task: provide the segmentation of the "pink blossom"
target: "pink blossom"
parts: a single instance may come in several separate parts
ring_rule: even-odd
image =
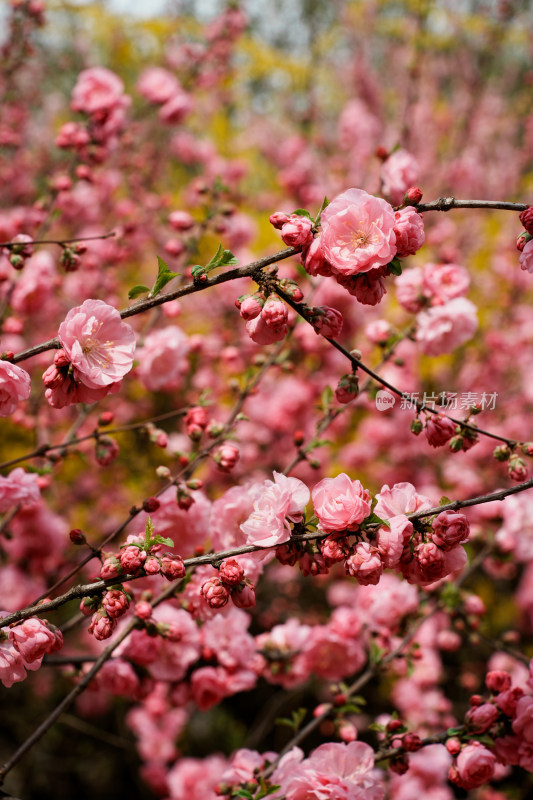
[[[218,609],[223,607],[228,603],[230,595],[228,589],[219,578],[212,578],[201,585],[201,592],[210,608]]]
[[[98,640],[104,640],[110,637],[116,627],[117,623],[116,619],[111,618],[103,615],[99,612],[96,612],[93,616],[88,631],[91,634]]]
[[[22,368],[7,361],[0,360],[0,417],[5,417],[11,415],[16,409],[20,401],[28,399],[31,390],[29,374]]]
[[[309,217],[293,214],[289,218],[289,219],[281,228],[281,237],[284,243],[289,247],[296,247],[294,248],[304,247],[310,244],[312,239],[312,223]]]
[[[476,306],[464,297],[458,297],[445,303],[420,312],[417,316],[417,324],[416,339],[419,343],[423,353],[434,356],[450,352],[470,339],[474,334],[478,326]]]
[[[413,186],[417,183],[419,176],[419,166],[417,161],[412,154],[403,149],[398,149],[391,154],[381,167],[381,176],[383,193],[388,196],[393,204],[397,205],[401,203],[405,193],[409,187]]]
[[[119,381],[132,368],[135,345],[135,335],[132,327],[123,322],[118,311],[103,301],[97,300],[86,300],[83,304],[70,310],[59,328],[58,336],[67,357],[73,366],[74,378],[89,388],[98,390]]]
[[[528,271],[528,273],[533,273],[533,239],[530,239],[525,245],[519,257],[520,268],[525,271]]]
[[[82,71],[79,75],[76,84],[73,88],[71,106],[73,110],[93,114],[112,111],[129,103],[129,99],[124,94],[124,84],[118,76],[106,68],[100,67],[95,67]]]
[[[356,545],[352,554],[346,559],[345,566],[347,573],[358,580],[361,585],[376,585],[380,580],[383,570],[383,562],[378,549],[372,546],[367,542],[359,542]]]
[[[219,796],[215,792],[215,788],[227,766],[227,761],[220,756],[213,755],[202,759],[180,758],[168,773],[167,778],[170,800],[192,800],[192,798],[198,798],[202,800],[219,800]]]
[[[286,519],[287,517],[294,521],[300,520],[309,499],[309,490],[301,481],[295,478],[288,478],[281,474],[274,472],[274,481],[265,481],[262,494],[254,503],[254,510],[245,522],[240,525],[240,529],[247,537],[247,543],[265,547],[280,544],[288,540],[290,536],[290,527]]]
[[[256,344],[265,345],[271,344],[281,340],[287,335],[288,327],[286,323],[282,323],[276,326],[267,324],[260,314],[257,317],[246,322],[246,329],[250,337]]]
[[[322,235],[321,244],[325,258],[336,272],[344,276],[355,275],[388,264],[396,254],[396,236],[394,232],[395,219],[393,209],[386,201],[368,194],[362,190],[353,188],[338,196],[326,207],[321,216]]]
[[[341,313],[335,309],[327,306],[322,306],[318,308],[314,308],[313,312],[312,321],[313,327],[316,333],[329,338],[335,338],[340,335],[343,325],[343,318]]]
[[[365,335],[369,341],[375,344],[381,344],[386,343],[393,331],[389,322],[383,319],[379,319],[368,323],[365,328]]]
[[[362,304],[374,306],[380,303],[386,291],[382,270],[380,267],[376,269],[371,269],[367,272],[356,275],[344,275],[336,274],[335,277],[338,283],[344,288]]]
[[[134,545],[129,545],[121,549],[120,556],[120,564],[123,571],[134,574],[141,569],[147,556],[147,552]]]
[[[0,476],[0,513],[4,513],[16,505],[31,505],[38,502],[40,498],[40,491],[38,483],[38,475],[34,473],[27,473],[22,467],[17,467],[10,472],[8,476]]]
[[[264,300],[262,300],[256,295],[252,295],[245,298],[240,305],[240,309],[239,309],[241,317],[246,321],[256,318],[261,312],[264,304]]]
[[[234,605],[240,609],[245,609],[254,607],[256,603],[255,588],[248,578],[245,578],[243,584],[237,587],[232,591],[231,598]]]
[[[287,325],[288,311],[286,304],[278,298],[272,296],[268,298],[261,311],[261,317],[267,326],[276,329]]]
[[[151,391],[171,391],[180,388],[189,369],[188,357],[190,350],[189,338],[177,325],[170,325],[151,332],[146,336],[142,347],[138,349],[136,356],[139,362],[137,369],[140,378],[146,388]]]
[[[15,683],[24,680],[26,676],[25,664],[21,655],[13,646],[12,642],[5,639],[0,638],[0,680],[6,688],[10,688]]]
[[[422,273],[422,288],[424,296],[431,300],[432,305],[442,305],[452,299],[464,296],[467,292],[470,285],[470,276],[464,267],[451,263],[436,264],[432,263],[426,263],[423,268]]]
[[[443,414],[432,414],[427,420],[424,432],[428,442],[433,447],[440,447],[447,443],[451,437],[456,433],[456,424]]]
[[[433,533],[432,534],[432,539],[437,545],[445,550],[450,550],[456,545],[468,540],[470,531],[470,526],[468,521],[464,514],[458,513],[451,511],[443,511],[432,522]]]
[[[390,569],[397,568],[405,546],[408,542],[413,532],[413,525],[404,514],[399,514],[388,519],[389,525],[383,525],[378,528],[376,535],[376,545],[383,562],[383,566]]]
[[[370,514],[370,494],[361,484],[359,480],[352,480],[344,472],[334,478],[326,478],[316,484],[312,491],[312,496],[315,512],[320,522],[321,529],[328,532],[344,530],[344,529],[353,530]]]
[[[322,248],[321,237],[317,236],[302,250],[301,259],[303,265],[307,273],[313,276],[319,275],[331,275],[331,267],[325,259]]]
[[[221,471],[226,472],[230,472],[236,465],[239,459],[240,455],[238,448],[234,445],[230,443],[225,443],[216,450],[213,456],[213,459]]]
[[[205,666],[195,670],[192,675],[190,682],[192,698],[200,711],[205,711],[217,704],[228,695],[227,676],[226,670],[222,667]]]
[[[195,220],[189,212],[182,210],[177,210],[169,214],[168,221],[172,228],[181,232],[190,230],[195,224]]]
[[[29,669],[36,669],[41,663],[43,656],[60,648],[63,640],[60,632],[53,629],[40,619],[36,618],[30,618],[9,630],[9,638],[15,648],[20,654],[25,662],[32,665]]]
[[[124,615],[128,610],[130,602],[126,594],[119,590],[116,589],[105,592],[102,601],[103,607],[107,615],[112,618],[118,618]]]
[[[282,790],[287,800],[324,800],[328,798],[336,800],[381,800],[385,797],[384,787],[373,771],[374,765],[374,756],[372,748],[364,743],[356,741],[348,743],[329,743],[319,746],[309,757],[293,767],[282,784]],[[273,780],[279,780],[274,772]]]
[[[509,673],[503,670],[492,670],[487,673],[485,680],[486,685],[489,690],[495,694],[508,690],[511,686],[511,677]]]
[[[404,270],[401,275],[396,278],[395,283],[397,300],[402,306],[406,310],[412,313],[416,313],[422,310],[427,301],[424,295],[422,286],[423,278],[423,270],[417,266],[408,270]]]
[[[179,90],[180,86],[176,77],[166,69],[158,67],[148,67],[142,72],[137,85],[138,92],[152,103],[161,104],[166,102]]]
[[[382,518],[389,519],[399,514],[404,515],[428,509],[432,507],[430,499],[423,495],[418,494],[414,486],[406,482],[394,484],[391,488],[386,484],[381,488],[380,492],[376,495],[377,503],[374,510],[377,515]]]
[[[159,110],[158,115],[159,119],[165,124],[179,124],[187,115],[192,110],[194,103],[190,95],[182,89],[180,87]]]
[[[529,743],[533,743],[533,697],[529,696],[525,696],[518,700],[516,707],[516,715],[512,725],[514,733],[518,735]]]
[[[496,722],[499,716],[498,709],[491,703],[482,703],[481,705],[470,708],[465,717],[465,721],[470,731],[477,734],[484,734]]]
[[[235,559],[226,559],[220,564],[219,571],[220,577],[224,584],[231,586],[237,586],[244,579],[244,570]]]
[[[458,756],[456,762],[456,771],[452,765],[450,772],[450,779],[462,788],[469,791],[489,782],[493,776],[496,760],[494,754],[478,742],[474,742],[465,747]]]
[[[412,206],[408,206],[395,212],[395,225],[394,230],[396,237],[397,256],[401,258],[413,255],[418,251],[425,241],[424,227],[422,218]]]
[[[314,626],[303,649],[302,657],[305,670],[309,674],[314,674],[328,680],[339,680],[358,671],[364,665],[366,658],[365,650],[356,636],[347,637],[346,631],[339,632],[334,624],[324,626]]]

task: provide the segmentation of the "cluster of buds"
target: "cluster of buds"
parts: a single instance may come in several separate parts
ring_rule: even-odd
[[[119,453],[120,448],[116,440],[108,436],[98,436],[95,445],[95,456],[97,463],[101,466],[107,466],[115,460]]]
[[[167,447],[168,443],[168,435],[165,431],[161,429],[156,427],[152,422],[148,422],[144,427],[147,434],[149,438],[150,442],[163,449]]]
[[[118,619],[126,613],[130,604],[131,596],[121,584],[109,588],[103,595],[101,599],[97,596],[82,598],[80,609],[84,615],[92,615],[89,631],[97,640],[104,640],[111,636],[116,627]]]
[[[17,234],[13,239],[13,243],[9,244],[6,248],[9,252],[9,260],[11,264],[15,269],[20,270],[24,267],[26,259],[32,255],[34,251],[32,238],[26,234]]]
[[[343,318],[341,313],[337,310],[328,306],[323,306],[319,307],[313,307],[309,309],[309,319],[317,335],[321,335],[327,338],[335,338],[340,335],[343,325]]]
[[[283,241],[288,247],[303,248],[309,245],[313,238],[313,222],[308,215],[302,215],[294,213],[288,215],[283,212],[274,212],[269,219],[270,223],[281,232],[281,237]]]
[[[507,471],[510,478],[515,481],[520,482],[525,481],[528,476],[528,470],[525,462],[518,453],[514,451],[509,445],[505,444],[496,447],[493,452],[493,456],[497,461],[504,462],[508,462],[507,467]],[[522,447],[522,452],[526,455],[533,455],[533,446],[529,443],[525,443]]]
[[[211,578],[202,584],[201,592],[208,605],[214,609],[222,609],[231,599],[238,608],[249,608],[255,605],[255,590],[251,581],[245,577],[244,570],[235,559],[227,559],[220,564],[218,577]]]
[[[385,725],[380,725],[379,728],[383,735],[385,747],[394,749],[397,752],[389,758],[389,767],[390,771],[396,774],[401,775],[405,774],[409,768],[409,753],[418,751],[422,748],[423,743],[419,735],[413,732],[409,732],[404,723],[399,718],[393,718]]]
[[[214,461],[222,472],[229,472],[234,468],[238,461],[240,456],[238,448],[234,445],[226,442],[217,449],[213,456]]]
[[[246,329],[252,340],[258,344],[270,344],[283,339],[287,332],[288,320],[288,309],[284,302],[275,295],[271,295],[267,298],[263,292],[257,292],[252,295],[240,296],[235,303],[242,317],[246,322]],[[297,286],[287,293],[299,297],[301,293]]]
[[[80,256],[86,252],[87,246],[79,243],[71,246],[61,245],[62,250],[60,262],[66,272],[73,272],[78,270],[81,264],[81,260]]]
[[[335,399],[342,404],[346,404],[357,397],[359,393],[359,382],[356,372],[344,374],[340,379],[335,390]]]
[[[208,425],[208,416],[207,409],[202,406],[192,406],[187,412],[184,419],[185,430],[188,437],[193,441],[199,441],[201,438]]]

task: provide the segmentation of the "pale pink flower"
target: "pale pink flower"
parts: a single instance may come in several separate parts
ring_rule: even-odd
[[[422,283],[423,281],[423,273],[420,267],[415,267],[408,270],[403,271],[401,275],[397,277],[395,281],[396,289],[396,296],[398,301],[403,308],[412,313],[420,312],[426,303],[426,299],[423,293]]]
[[[430,298],[432,305],[442,305],[452,299],[464,296],[467,292],[470,285],[470,276],[464,267],[455,264],[449,263],[436,264],[432,263],[426,263],[423,268],[422,273],[422,289],[424,296]]]
[[[166,103],[159,108],[158,116],[161,121],[166,124],[179,124],[193,108],[193,101],[190,95],[182,89],[180,87]]]
[[[342,743],[329,743],[319,746],[313,753],[290,771],[282,785],[282,790],[287,800],[324,800],[331,798],[337,800],[381,800],[385,797],[384,786],[374,772],[374,754],[372,748],[364,743],[356,741],[348,744]]]
[[[103,301],[90,299],[69,311],[64,321],[59,328],[58,336],[67,357],[73,367],[74,378],[90,389],[101,389],[121,380],[132,367],[135,348],[135,335],[132,327],[123,322],[118,311]]]
[[[254,510],[245,522],[240,525],[240,529],[246,536],[247,543],[265,547],[283,543],[289,539],[291,530],[287,518],[293,521],[300,521],[309,499],[309,490],[301,481],[295,478],[289,478],[279,473],[274,472],[274,481],[265,481],[261,496],[254,503]]]
[[[12,643],[14,648],[20,653],[27,665],[30,664],[33,666],[26,668],[35,669],[41,664],[43,656],[58,649],[62,644],[62,637],[61,633],[51,629],[47,624],[40,619],[36,618],[30,618],[25,620],[22,624],[16,626],[9,631],[9,638]]]
[[[415,254],[423,244],[425,240],[424,226],[422,217],[412,206],[408,206],[395,212],[395,225],[394,230],[396,237],[397,256],[400,258]]]
[[[137,84],[137,88],[140,94],[153,103],[159,104],[166,103],[181,87],[176,77],[166,69],[158,67],[148,67],[142,72]]]
[[[35,473],[26,473],[24,469],[17,467],[9,473],[6,477],[0,475],[0,513],[4,513],[16,505],[30,505],[38,502],[40,497],[40,490],[38,484],[38,475]]]
[[[311,628],[310,634],[303,649],[302,658],[305,671],[331,681],[339,680],[358,671],[365,664],[366,656],[364,648],[358,639],[353,637],[347,637],[345,632],[339,633],[333,625],[317,626]]]
[[[176,325],[169,326],[150,332],[146,337],[142,348],[138,349],[136,356],[139,362],[137,372],[145,387],[150,391],[171,391],[180,387],[189,368],[188,355],[190,351],[189,337]]]
[[[353,553],[346,559],[345,566],[347,573],[351,576],[356,578],[361,585],[376,585],[380,580],[383,570],[383,562],[379,550],[371,545],[367,542],[358,542],[355,547]]]
[[[382,166],[380,175],[382,182],[383,193],[390,198],[391,202],[395,205],[400,204],[403,200],[404,195],[408,188],[417,184],[419,177],[419,166],[417,161],[414,156],[404,149],[398,149],[392,153]]]
[[[525,245],[519,257],[520,268],[526,272],[527,269],[528,273],[533,273],[533,239],[530,239]]]
[[[442,305],[433,307],[418,314],[416,319],[417,323],[416,339],[419,343],[423,353],[434,356],[450,352],[471,339],[478,327],[477,312],[476,306],[464,297],[459,297],[451,300]]]
[[[344,472],[334,478],[326,478],[316,484],[312,491],[312,496],[315,512],[320,522],[321,529],[328,532],[344,530],[344,529],[353,530],[370,514],[370,493],[362,487],[360,481],[351,479]]]
[[[287,333],[288,327],[286,323],[275,326],[267,324],[261,315],[258,316],[246,322],[246,329],[250,337],[256,344],[267,345],[282,340]]]
[[[378,516],[385,519],[389,519],[397,515],[406,515],[418,511],[422,511],[433,507],[430,499],[423,495],[418,494],[415,488],[412,484],[405,482],[394,484],[391,488],[386,484],[381,488],[380,492],[376,495],[377,503],[374,510]]]
[[[215,788],[227,766],[227,760],[215,755],[200,759],[181,757],[168,773],[167,778],[170,800],[190,800],[197,798],[203,800],[219,800],[220,796],[215,793]]]
[[[221,778],[221,783],[243,783],[251,780],[255,777],[254,772],[263,768],[266,760],[273,762],[278,754],[273,752],[268,752],[261,755],[255,751],[243,748],[235,752],[231,759],[231,765],[223,774]]]
[[[25,370],[18,366],[7,361],[0,360],[0,417],[7,417],[15,411],[20,401],[28,399],[30,392],[30,376]]]
[[[364,331],[366,336],[369,341],[375,344],[384,344],[392,334],[392,328],[389,322],[383,319],[378,319],[367,324]]]
[[[462,788],[469,791],[490,782],[493,776],[496,763],[496,759],[495,755],[479,742],[475,741],[465,747],[458,756],[456,762],[456,771],[452,765],[450,772],[450,779]]]
[[[102,112],[110,112],[129,103],[129,99],[124,94],[124,84],[118,76],[106,68],[100,66],[81,71],[72,92],[71,106],[73,110],[91,114]]]
[[[323,254],[335,272],[345,276],[355,275],[388,264],[396,254],[396,236],[394,232],[395,220],[393,209],[386,201],[368,194],[362,190],[353,188],[348,190],[334,199],[321,214],[322,233],[321,242]]]
[[[15,683],[26,679],[26,675],[25,665],[21,655],[13,646],[11,642],[0,638],[0,680],[6,688],[10,688]]]
[[[389,525],[380,526],[376,534],[376,545],[382,559],[384,567],[392,569],[398,566],[404,547],[408,543],[413,531],[413,525],[404,514],[399,514],[388,519]]]

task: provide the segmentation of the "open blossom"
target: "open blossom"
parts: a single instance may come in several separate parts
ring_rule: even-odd
[[[329,743],[321,745],[306,759],[298,763],[293,763],[290,770],[283,770],[283,761],[273,776],[273,781],[281,784],[283,793],[287,800],[326,800],[330,798],[337,800],[381,800],[384,796],[384,787],[374,772],[374,753],[370,746],[362,742],[355,741],[348,744],[342,743]]]
[[[11,641],[0,638],[0,681],[6,688],[10,688],[14,683],[24,680],[26,677],[25,663],[21,655],[14,647]]]
[[[468,521],[464,514],[458,513],[451,511],[443,511],[432,522],[433,533],[431,538],[437,545],[445,550],[450,550],[456,545],[466,541],[469,538],[470,526]]]
[[[478,327],[477,312],[476,306],[464,297],[458,297],[440,305],[421,312],[417,315],[417,326],[416,339],[419,343],[423,353],[434,356],[451,352],[471,338]]]
[[[137,88],[140,94],[153,103],[159,104],[166,103],[181,88],[176,77],[166,69],[158,67],[148,67],[142,73],[137,84]]]
[[[395,225],[394,229],[396,236],[397,256],[401,258],[415,254],[420,248],[425,240],[424,226],[422,217],[413,206],[409,206],[395,212]]]
[[[170,391],[180,387],[189,368],[188,356],[190,349],[188,337],[177,325],[170,325],[163,328],[150,332],[146,337],[142,348],[138,350],[136,356],[139,361],[139,365],[136,369],[145,387],[151,391]]]
[[[465,268],[456,264],[450,263],[434,264],[436,263],[426,263],[423,268],[422,273],[422,289],[424,296],[430,298],[432,305],[442,305],[452,299],[464,296],[467,292],[470,285],[470,276]]]
[[[135,335],[132,327],[123,322],[118,311],[103,301],[88,299],[81,305],[70,310],[59,328],[58,336],[64,351],[73,368],[74,378],[91,389],[101,389],[121,380],[132,367],[135,348]]]
[[[520,268],[525,271],[528,271],[528,273],[533,273],[533,239],[530,239],[524,246],[520,254],[519,259]]]
[[[303,482],[295,478],[289,478],[279,473],[274,472],[274,481],[265,481],[263,492],[254,503],[254,510],[245,522],[240,525],[240,529],[246,536],[247,543],[266,547],[285,542],[289,539],[291,530],[287,518],[296,522],[301,520],[306,506],[309,500],[309,491]]]
[[[19,402],[28,398],[30,394],[30,376],[25,370],[18,366],[7,361],[0,360],[0,417],[5,417],[13,413],[16,409]]]
[[[328,532],[344,530],[344,529],[353,530],[370,514],[370,493],[362,487],[360,481],[351,479],[344,472],[334,478],[326,478],[316,484],[312,491],[312,496],[315,512],[320,522],[321,529]]]
[[[469,791],[489,782],[493,776],[496,763],[496,759],[495,755],[479,742],[475,741],[465,747],[458,756],[455,766],[450,767],[450,780],[465,790]]]
[[[56,650],[62,646],[63,640],[62,633],[53,627],[49,627],[45,622],[37,618],[29,618],[9,631],[9,637],[15,649],[20,653],[26,664],[31,664],[30,670],[40,666],[43,656]]]
[[[8,476],[0,476],[0,513],[4,513],[14,506],[19,505],[30,505],[39,501],[40,495],[40,490],[38,484],[38,475],[34,473],[27,473],[21,467],[17,467],[10,472]]]
[[[417,493],[415,488],[412,484],[405,482],[394,484],[391,488],[386,484],[381,488],[380,492],[376,495],[377,503],[374,510],[377,515],[382,518],[389,519],[398,515],[406,515],[418,511],[422,511],[433,507],[430,499],[423,495]]]
[[[129,99],[124,93],[124,85],[121,79],[111,71],[103,67],[96,67],[81,71],[72,92],[71,108],[88,114],[107,113],[129,104]]]
[[[355,275],[388,264],[394,257],[397,251],[394,227],[396,223],[393,209],[386,201],[368,194],[363,190],[352,188],[335,198],[322,213],[321,218],[322,233],[321,242],[323,254],[335,272],[345,276]]]

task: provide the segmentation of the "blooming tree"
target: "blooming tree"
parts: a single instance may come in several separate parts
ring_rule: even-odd
[[[35,764],[43,781],[62,769],[52,752],[65,723],[101,743],[90,776],[81,767],[86,739],[62,739],[70,794],[108,791],[110,748],[133,752],[137,770],[126,769],[127,791],[142,797],[352,800],[470,795],[489,800],[511,797],[533,771],[532,573],[530,380],[533,211],[529,203],[533,122],[526,99],[529,12],[510,2],[478,13],[473,2],[459,16],[428,1],[406,16],[403,2],[342,3],[334,19],[328,2],[306,17],[311,59],[300,57],[303,39],[273,42],[245,7],[230,1],[211,19],[169,16],[156,47],[149,24],[136,23],[142,57],[127,50],[114,62],[111,47],[61,43],[70,17],[35,0],[12,0],[2,45],[0,127],[2,195],[0,214],[0,415],[2,419],[0,498],[0,679],[8,733],[1,735],[0,781],[12,794],[47,796],[23,765]],[[447,57],[455,39],[471,40],[452,66]],[[99,9],[84,10],[97,35]]]

